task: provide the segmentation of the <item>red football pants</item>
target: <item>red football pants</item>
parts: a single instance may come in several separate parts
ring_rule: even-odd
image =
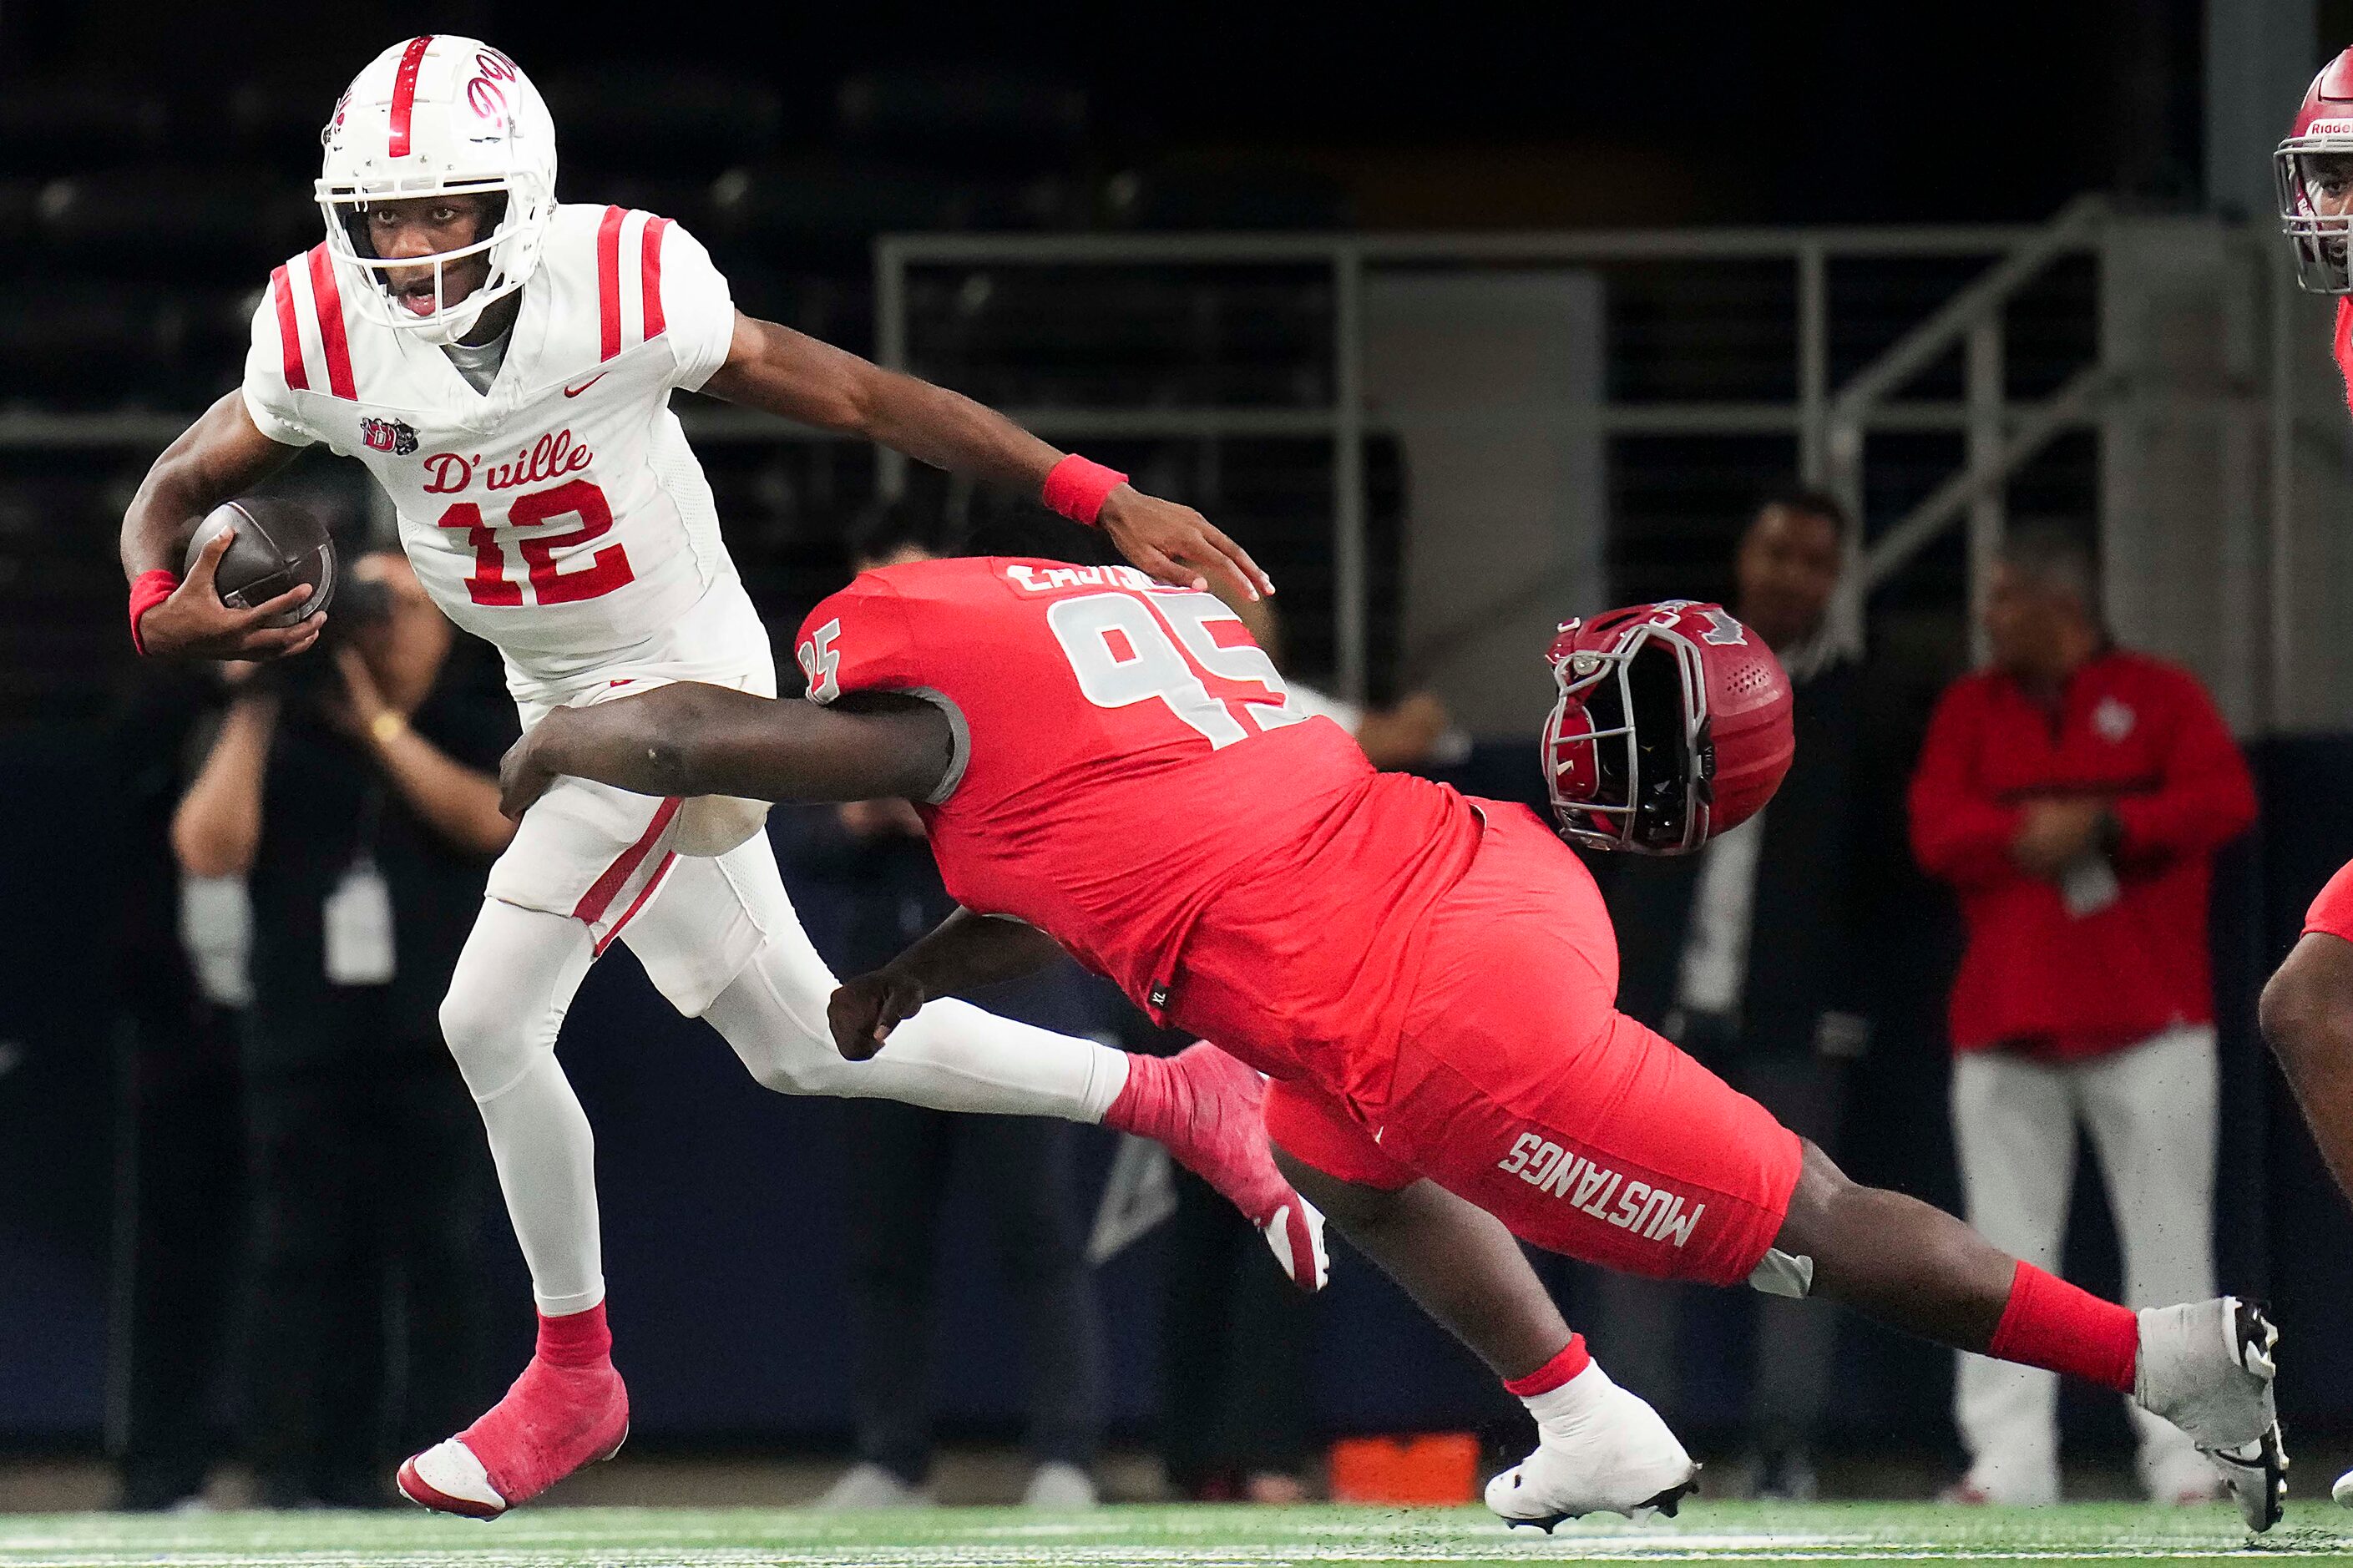
[[[1347,1104],[1329,1090],[1294,1079],[1273,1082],[1264,1110],[1271,1140],[1299,1159],[1343,1181],[1395,1191],[1424,1176],[1497,1216],[1524,1241],[1629,1273],[1732,1285],[1746,1279],[1778,1234],[1800,1166],[1799,1137],[1661,1036],[1615,1011],[1615,940],[1592,879],[1566,846],[1525,808],[1482,802],[1489,826],[1471,869],[1432,910],[1387,1095]]]

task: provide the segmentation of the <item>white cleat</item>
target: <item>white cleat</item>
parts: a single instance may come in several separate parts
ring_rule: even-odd
[[[1291,1201],[1284,1203],[1259,1227],[1284,1274],[1303,1289],[1319,1292],[1328,1283],[1330,1264],[1324,1232],[1325,1219],[1320,1209],[1295,1193]]]
[[[396,1480],[406,1496],[427,1509],[480,1520],[495,1519],[510,1506],[489,1478],[485,1467],[460,1437],[451,1437],[412,1458],[400,1468]]]
[[[2146,1444],[2137,1464],[2144,1491],[2153,1504],[2168,1507],[2200,1507],[2222,1500],[2226,1488],[2213,1463],[2188,1443],[2167,1443],[2154,1454]]]
[[[874,1511],[933,1508],[936,1505],[929,1490],[907,1482],[884,1466],[860,1461],[839,1478],[809,1506],[824,1511]]]
[[[1082,1468],[1066,1461],[1049,1461],[1037,1467],[1020,1501],[1023,1508],[1044,1511],[1076,1511],[1095,1509],[1100,1503],[1099,1492],[1091,1475]]]
[[[1486,1487],[1485,1502],[1510,1525],[1529,1525],[1548,1531],[1562,1521],[1597,1512],[1614,1512],[1637,1521],[1660,1513],[1673,1518],[1683,1497],[1695,1489],[1700,1468],[1648,1402],[1611,1383],[1596,1363],[1563,1388],[1579,1390],[1581,1407],[1575,1414],[1539,1420],[1539,1447],[1519,1464],[1496,1475]]]
[[[2249,1530],[2263,1532],[2279,1521],[2284,1507],[2288,1463],[2274,1403],[2275,1329],[2259,1308],[2231,1296],[2140,1312],[2135,1402],[2182,1429],[2212,1465],[2238,1504]]]

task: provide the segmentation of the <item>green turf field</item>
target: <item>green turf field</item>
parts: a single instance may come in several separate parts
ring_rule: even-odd
[[[1695,1501],[1672,1523],[1567,1525],[1554,1537],[1503,1530],[1483,1510],[1109,1508],[1092,1514],[1042,1517],[1012,1510],[952,1510],[916,1515],[819,1515],[792,1510],[533,1509],[489,1526],[410,1514],[224,1514],[188,1518],[94,1515],[0,1516],[0,1565],[90,1568],[133,1564],[195,1568],[325,1563],[360,1568],[654,1568],[658,1565],[839,1565],[843,1568],[1025,1568],[1029,1565],[1174,1565],[1394,1564],[1535,1561],[1938,1562],[1955,1560],[2151,1562],[2260,1552],[2337,1553],[2353,1548],[2353,1519],[2325,1501],[2306,1501],[2255,1546],[2225,1508],[2184,1512],[2096,1503],[2044,1510],[1960,1510],[1917,1504],[1762,1505]]]

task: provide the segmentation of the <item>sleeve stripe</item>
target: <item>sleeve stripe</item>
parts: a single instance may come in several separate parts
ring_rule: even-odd
[[[290,279],[287,266],[281,264],[271,274],[271,289],[280,342],[284,376],[290,390],[307,390],[309,385],[299,330]]]
[[[661,298],[661,245],[670,219],[650,216],[643,226],[641,258],[641,294],[643,315],[643,339],[649,341],[661,334],[666,327]]]
[[[619,234],[625,212],[617,206],[607,206],[599,224],[596,252],[600,317],[600,360],[610,361],[619,353],[621,346]]]
[[[330,393],[335,397],[356,402],[356,390],[333,260],[323,242],[309,253],[313,305],[327,367]]]

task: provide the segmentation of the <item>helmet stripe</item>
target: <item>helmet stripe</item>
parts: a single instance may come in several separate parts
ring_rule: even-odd
[[[282,264],[272,272],[271,289],[280,340],[284,375],[290,390],[308,390],[309,385],[289,269]]]
[[[328,373],[329,389],[333,396],[356,402],[356,393],[341,300],[332,260],[323,242],[309,253],[313,302]]]
[[[665,320],[660,295],[661,249],[664,235],[671,220],[650,216],[643,227],[641,268],[641,295],[643,309],[643,338],[649,341],[665,331]]]
[[[411,124],[418,74],[424,58],[433,40],[433,35],[425,35],[410,40],[397,67],[390,106],[390,129],[388,155],[396,158],[409,155],[411,149]]]
[[[619,234],[625,213],[617,206],[607,207],[598,227],[596,258],[600,311],[600,359],[608,361],[619,354],[621,343],[619,254]]]

